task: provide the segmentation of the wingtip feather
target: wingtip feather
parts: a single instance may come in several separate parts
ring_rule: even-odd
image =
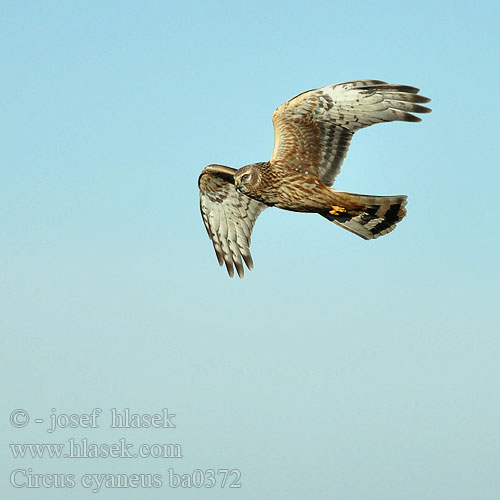
[[[420,117],[413,115],[409,113],[405,113],[404,117],[404,121],[411,122],[421,122],[422,120]]]

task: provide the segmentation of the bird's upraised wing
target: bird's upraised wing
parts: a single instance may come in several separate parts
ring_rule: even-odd
[[[200,208],[203,220],[209,236],[212,241],[219,264],[225,265],[229,275],[234,276],[234,266],[241,279],[244,274],[243,260],[249,269],[253,268],[253,263],[249,248],[251,241],[251,234],[256,220],[259,215],[268,205],[252,199],[236,190],[234,184],[234,175],[235,169],[219,165],[209,165],[202,172],[198,181],[200,192]]]
[[[317,176],[327,185],[332,185],[347,153],[353,134],[360,129],[377,123],[395,121],[422,121],[414,113],[428,113],[430,109],[421,105],[431,100],[418,94],[419,89],[403,85],[393,85],[377,80],[360,80],[333,85],[302,93],[281,105],[273,114],[275,141],[271,162],[279,162],[289,168]]]

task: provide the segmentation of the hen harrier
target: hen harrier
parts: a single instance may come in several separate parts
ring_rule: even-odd
[[[226,166],[211,164],[203,170],[198,181],[200,192],[200,207],[203,220],[221,266],[225,263],[229,275],[233,276],[235,266],[240,279],[244,274],[243,260],[250,270],[254,265],[249,250],[252,230],[258,216],[265,209],[272,206],[291,211],[316,213],[367,240],[389,233],[405,215],[406,196],[376,196],[348,193],[330,189],[347,153],[353,134],[360,129],[381,122],[400,121],[419,122],[420,118],[410,113],[429,113],[430,109],[421,105],[431,100],[418,94],[419,89],[404,85],[393,85],[377,80],[358,80],[324,87],[302,93],[278,107],[273,116],[275,139],[271,161],[251,164],[237,170]]]

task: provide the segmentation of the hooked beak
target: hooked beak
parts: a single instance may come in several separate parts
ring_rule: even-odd
[[[235,187],[238,191],[240,190],[240,186],[237,180],[234,181]]]

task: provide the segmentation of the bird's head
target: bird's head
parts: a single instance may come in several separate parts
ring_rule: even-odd
[[[257,188],[260,183],[261,179],[261,175],[256,165],[248,165],[236,171],[234,175],[234,181],[236,189],[241,192],[245,194],[249,194]]]

